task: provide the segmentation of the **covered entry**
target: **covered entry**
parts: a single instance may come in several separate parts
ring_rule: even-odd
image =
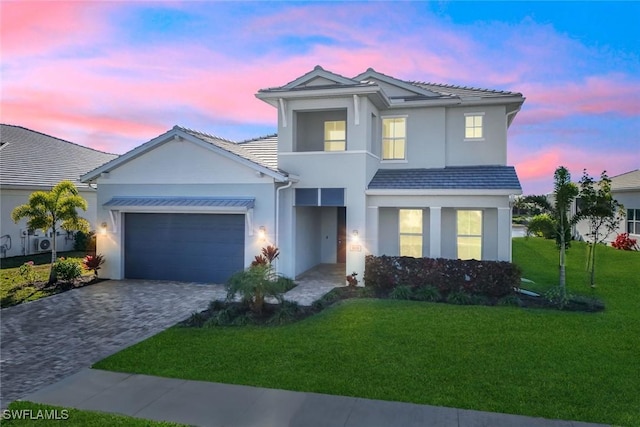
[[[224,283],[231,275],[244,267],[245,214],[147,213],[124,213],[124,252],[125,268],[124,277],[132,279],[148,279]]]

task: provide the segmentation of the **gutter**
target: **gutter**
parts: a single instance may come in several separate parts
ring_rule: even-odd
[[[276,195],[275,218],[275,246],[279,249],[279,229],[280,197],[280,193],[282,190],[290,188],[293,184],[293,182],[287,178],[287,184],[276,189]],[[276,273],[280,272],[279,271],[278,264],[276,260]]]

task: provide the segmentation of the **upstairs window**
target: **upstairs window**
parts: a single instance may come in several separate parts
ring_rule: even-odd
[[[324,126],[324,151],[345,151],[346,147],[346,121],[325,121]]]
[[[482,211],[478,210],[459,210],[457,213],[457,254],[459,259],[465,260],[472,259],[481,260],[482,252]]]
[[[465,115],[465,139],[483,139],[483,121],[484,113],[470,113]]]
[[[423,212],[419,209],[399,209],[399,238],[400,256],[406,256],[418,258],[422,257],[423,223]]]
[[[382,160],[405,160],[406,136],[406,117],[395,117],[393,118],[382,118]]]

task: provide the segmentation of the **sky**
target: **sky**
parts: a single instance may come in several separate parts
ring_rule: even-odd
[[[627,2],[469,2],[465,1],[401,2],[357,2],[71,1],[0,1],[0,59],[1,66],[0,123],[17,125],[107,152],[121,154],[167,131],[176,124],[237,141],[274,133],[277,127],[277,110],[254,97],[258,89],[283,85],[317,66],[352,78],[370,67],[399,79],[461,85],[521,92],[527,99],[508,132],[508,164],[515,166],[525,195],[551,192],[553,172],[560,164],[568,168],[577,182],[585,168],[592,177],[606,170],[609,177],[640,168],[640,1]]]

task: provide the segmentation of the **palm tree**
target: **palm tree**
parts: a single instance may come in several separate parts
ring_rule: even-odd
[[[78,216],[77,208],[87,211],[87,201],[81,196],[73,183],[69,181],[61,181],[49,191],[36,191],[31,194],[27,203],[16,207],[11,214],[13,221],[17,223],[20,219],[27,218],[27,227],[31,230],[40,229],[44,232],[52,231],[52,244],[51,269],[49,279],[49,284],[55,283],[53,265],[56,260],[56,232],[61,228],[67,231],[79,230],[87,232],[89,228],[89,224],[87,220]]]
[[[559,271],[559,285],[562,298],[566,298],[566,283],[565,252],[570,242],[571,232],[571,227],[574,222],[569,219],[568,214],[573,201],[579,193],[578,186],[571,182],[571,176],[568,170],[563,166],[559,166],[554,173],[554,213],[556,224],[556,240],[560,250]]]

